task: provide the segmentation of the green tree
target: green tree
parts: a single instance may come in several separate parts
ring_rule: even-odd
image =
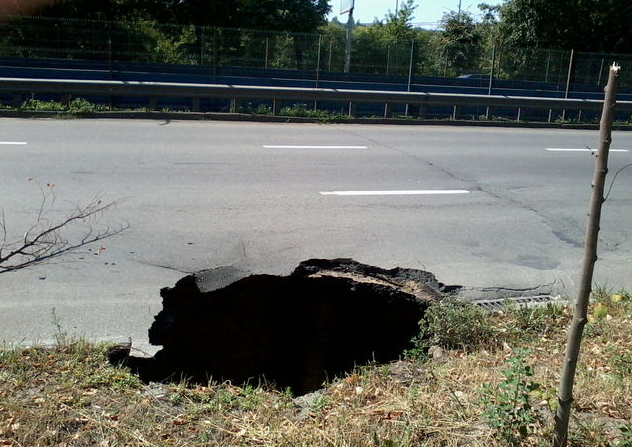
[[[594,52],[614,52],[627,53],[632,52],[632,29],[629,25],[632,21],[632,3],[628,0],[557,0],[553,2],[546,0],[507,0],[499,9],[500,20],[499,25],[500,37],[503,45],[511,47],[554,48]]]
[[[331,71],[338,71],[342,72],[344,68],[344,57],[346,37],[346,29],[344,24],[334,18],[333,20],[322,26],[318,29],[318,33],[322,36],[321,69]]]
[[[326,16],[331,9],[328,0],[241,0],[237,2],[230,2],[240,4],[239,13],[243,22],[239,26],[249,28],[291,32],[310,33],[314,32],[322,25],[326,23]]]
[[[352,64],[358,71],[380,73],[398,74],[403,75],[408,74],[412,42],[415,42],[413,60],[416,65],[422,63],[423,56],[427,54],[428,38],[426,33],[420,30],[414,29],[411,23],[416,6],[414,0],[407,0],[396,13],[390,11],[382,22],[377,20],[372,24],[367,26],[359,26],[354,30],[353,41]]]
[[[80,0],[57,0],[51,5],[45,7],[38,12],[40,16],[119,21],[139,18],[155,20],[160,23],[176,23],[186,25],[212,26],[294,32],[315,32],[317,28],[326,22],[326,17],[331,8],[327,0],[155,0],[110,0],[102,1]]]
[[[438,43],[443,55],[446,71],[452,75],[457,75],[467,71],[476,70],[478,67],[483,48],[482,45],[483,41],[481,31],[474,20],[471,14],[467,12],[462,12],[451,11],[443,15],[441,22],[442,33],[438,36]]]

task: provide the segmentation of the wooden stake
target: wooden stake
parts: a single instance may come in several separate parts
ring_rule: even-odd
[[[558,405],[555,418],[554,447],[565,447],[567,443],[568,427],[573,398],[572,394],[576,369],[579,355],[583,329],[587,321],[587,311],[591,289],[594,267],[597,257],[597,247],[601,210],[604,200],[603,195],[611,137],[612,123],[613,123],[620,69],[619,65],[614,64],[610,67],[608,84],[605,89],[605,95],[600,126],[599,147],[596,157],[588,219],[584,248],[584,255],[580,286],[571,325],[569,330],[567,346],[558,391]]]

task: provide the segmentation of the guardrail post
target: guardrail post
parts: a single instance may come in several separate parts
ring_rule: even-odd
[[[427,111],[428,107],[427,104],[423,103],[422,102],[419,106],[419,119],[422,120],[426,119],[427,117]]]
[[[230,113],[238,113],[240,108],[241,108],[242,100],[240,99],[235,98],[231,100],[230,111]]]
[[[348,116],[351,118],[355,118],[357,109],[356,105],[354,102],[350,101],[349,103],[348,110]]]
[[[519,107],[517,112],[517,116],[516,121],[521,121],[522,113],[522,109],[523,108]]]
[[[281,100],[275,99],[273,100],[272,113],[275,116],[279,115],[281,110]]]
[[[392,105],[388,103],[385,103],[384,112],[384,118],[388,118],[392,117]]]
[[[485,119],[488,121],[492,119],[493,119],[493,107],[487,107],[486,110]]]
[[[16,108],[20,107],[22,103],[22,93],[20,92],[14,92],[13,95],[12,99],[13,101],[13,106]]]
[[[200,112],[201,110],[201,98],[199,97],[193,97],[192,100],[192,111],[195,112]]]
[[[456,120],[460,119],[461,115],[461,107],[458,105],[454,105],[453,110],[452,120]]]

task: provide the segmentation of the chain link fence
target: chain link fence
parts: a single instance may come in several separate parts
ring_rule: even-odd
[[[4,17],[0,22],[0,58],[61,59],[80,61],[98,61],[112,65],[118,62],[173,64],[202,68],[202,74],[223,66],[290,70],[299,78],[317,79],[320,72],[343,73],[344,67],[346,38],[344,29],[328,26],[324,34],[297,34],[238,29],[168,25],[145,20],[130,22],[116,22],[30,17]],[[484,85],[486,79],[554,84],[560,89],[574,85],[598,88],[605,84],[608,67],[615,60],[625,67],[632,61],[632,55],[583,53],[570,51],[514,48],[482,49],[475,53],[464,53],[452,45],[445,45],[437,31],[414,41],[373,41],[364,33],[357,33],[352,49],[350,72],[356,74],[455,77],[466,75]],[[624,71],[621,86],[632,85],[632,71]]]

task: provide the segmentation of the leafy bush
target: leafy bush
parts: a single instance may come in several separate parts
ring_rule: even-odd
[[[64,111],[65,107],[61,103],[54,101],[43,101],[35,99],[29,99],[24,101],[20,107],[21,110],[36,111]]]
[[[498,334],[493,325],[491,315],[472,303],[450,299],[445,301],[434,303],[429,306],[420,325],[431,338],[432,343],[448,349],[462,349],[468,351],[481,346],[491,345]]]
[[[280,111],[279,115],[285,116],[300,117],[315,118],[322,122],[338,122],[348,120],[348,116],[342,113],[335,113],[311,108],[307,108],[307,104],[295,104],[291,107],[283,107]]]
[[[533,369],[525,360],[530,351],[524,350],[516,350],[513,357],[509,358],[506,362],[508,366],[503,372],[504,379],[496,388],[489,384],[484,385],[482,402],[485,408],[483,414],[489,426],[495,430],[497,436],[508,444],[513,446],[518,445],[533,432],[535,428],[541,424],[541,418],[535,409],[530,405],[530,398],[533,393],[541,388],[540,384],[531,380]]]
[[[107,110],[107,107],[92,103],[82,98],[76,98],[66,104],[55,101],[44,101],[36,99],[29,99],[22,103],[22,105],[17,109],[27,111],[37,111],[60,112],[69,112],[75,115],[80,115],[100,111]]]
[[[94,104],[82,98],[76,98],[68,103],[66,110],[72,113],[77,114],[81,114],[90,113],[98,111],[106,110],[107,108],[101,105]]]
[[[434,345],[447,349],[461,349],[469,352],[481,347],[491,347],[498,344],[500,332],[495,329],[491,315],[472,303],[450,299],[431,303],[425,313],[424,318],[419,323],[420,331],[411,341],[413,347],[403,352],[405,357],[418,361],[427,361],[427,352],[429,347]]]

